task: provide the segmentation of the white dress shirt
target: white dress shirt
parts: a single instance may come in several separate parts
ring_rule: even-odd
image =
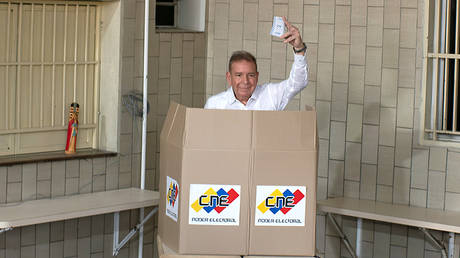
[[[300,55],[294,54],[294,61],[288,79],[278,83],[269,83],[256,86],[255,90],[245,106],[238,100],[237,100],[233,91],[232,87],[230,87],[225,91],[213,96],[208,99],[204,108],[207,109],[225,109],[248,110],[283,110],[291,99],[298,93],[305,88],[308,82],[308,76],[306,58],[304,55]]]

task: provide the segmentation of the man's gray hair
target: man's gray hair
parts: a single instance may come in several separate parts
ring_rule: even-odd
[[[257,70],[257,65],[256,58],[250,53],[246,51],[242,50],[238,51],[233,52],[231,57],[229,61],[229,64],[228,71],[231,72],[232,63],[244,60],[248,62],[250,62],[254,63],[256,67],[256,72]]]

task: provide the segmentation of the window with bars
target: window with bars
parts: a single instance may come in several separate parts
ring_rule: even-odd
[[[459,87],[458,81],[460,73],[460,30],[459,26],[460,18],[460,2],[457,0],[428,0],[426,3],[424,54],[424,75],[423,79],[424,93],[423,99],[424,103],[422,107],[424,111],[421,124],[423,128],[422,138],[422,142],[431,145],[436,145],[460,147],[460,126]]]
[[[32,3],[0,1],[0,61],[0,155],[62,150],[65,146],[69,107],[72,102],[80,103],[79,126],[77,148],[97,147],[99,77],[99,38],[100,6],[92,4],[61,2]]]

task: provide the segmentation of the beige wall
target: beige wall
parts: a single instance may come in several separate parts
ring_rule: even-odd
[[[207,33],[151,33],[149,56],[149,99],[151,106],[148,130],[147,189],[158,189],[158,137],[170,99],[190,106],[201,107],[206,97],[226,89],[225,75],[228,57],[236,49],[247,49],[256,55],[261,75],[260,82],[279,81],[286,77],[293,59],[291,51],[278,40],[268,36],[273,15],[285,15],[295,25],[299,27],[308,46],[308,61],[310,69],[310,82],[308,87],[289,104],[288,109],[298,110],[306,104],[317,106],[319,122],[320,152],[318,178],[318,198],[345,196],[444,209],[458,210],[460,206],[460,177],[456,168],[460,166],[460,153],[456,149],[420,147],[417,142],[418,109],[420,105],[421,57],[421,34],[424,2],[414,0],[208,0]],[[70,161],[64,161],[0,167],[0,203],[133,186],[139,186],[141,120],[133,118],[125,109],[121,109],[120,153],[117,157]],[[20,228],[0,235],[0,258],[36,257],[111,257],[112,233],[112,214]],[[366,221],[363,246],[365,257],[440,257],[440,253],[431,246],[415,228]],[[122,94],[142,88],[143,1],[123,0],[122,75]],[[333,229],[326,225],[325,216],[318,214],[317,249],[327,257],[349,256]],[[133,226],[137,218],[137,212],[123,212],[121,219],[123,232]],[[339,219],[353,243],[356,219],[343,217]],[[153,224],[146,229],[146,253],[149,258],[153,247]],[[133,240],[117,257],[135,257],[137,245]]]
[[[210,0],[208,12],[207,65],[206,92],[207,96],[224,90],[226,86],[224,75],[228,58],[235,49],[245,49],[257,55],[261,82],[276,81],[287,77],[292,61],[292,51],[278,40],[269,35],[273,16],[287,16],[289,21],[299,28],[308,47],[309,85],[287,108],[295,110],[301,109],[305,104],[317,106],[320,147],[318,178],[318,199],[339,196],[367,199],[441,209],[460,210],[460,175],[457,168],[460,164],[460,154],[458,150],[420,146],[417,141],[419,117],[422,64],[422,37],[424,0]],[[363,247],[364,257],[440,257],[440,253],[434,250],[417,229],[402,226],[366,221]],[[325,216],[319,214],[317,226],[317,249],[328,258],[350,256],[331,227],[326,224]],[[356,221],[353,217],[340,219],[353,244]]]
[[[141,119],[133,118],[126,108],[120,107],[121,132],[119,136],[120,152],[116,157],[61,161],[44,162],[10,166],[0,166],[0,205],[19,201],[37,199],[139,186],[140,176],[141,141]],[[157,174],[159,150],[159,134],[171,99],[189,106],[201,107],[204,105],[205,55],[205,33],[156,33],[154,27],[154,1],[151,1],[151,19],[149,47],[149,93],[150,111],[148,119],[146,182],[146,189],[158,189]],[[93,258],[112,257],[113,214],[103,215],[23,227],[0,234],[0,258],[43,258],[82,257]],[[121,94],[124,95],[132,91],[142,92],[144,1],[122,0],[122,59]],[[121,239],[138,221],[138,211],[128,211],[120,213],[120,235]],[[154,219],[145,227],[144,244],[144,257],[153,257],[154,229]],[[121,250],[117,257],[137,257],[137,236]],[[104,103],[103,95],[100,103]]]

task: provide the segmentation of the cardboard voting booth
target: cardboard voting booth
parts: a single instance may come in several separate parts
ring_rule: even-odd
[[[295,255],[314,256],[315,250],[316,186],[317,162],[316,111],[250,111],[228,110],[208,110],[186,107],[172,102],[160,136],[160,185],[159,234],[163,242],[170,248],[180,254],[260,255]]]

